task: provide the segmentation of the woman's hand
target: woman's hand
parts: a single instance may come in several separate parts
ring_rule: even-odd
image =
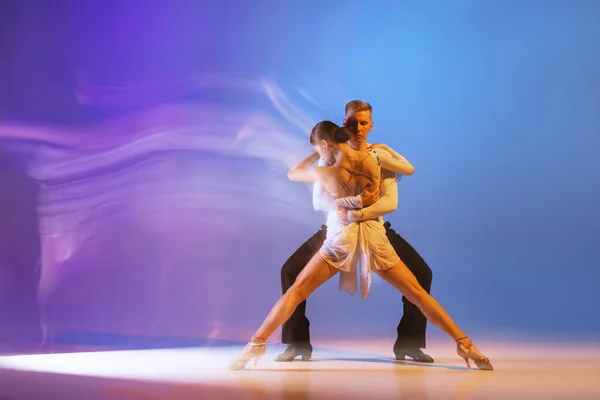
[[[338,207],[336,212],[337,214],[337,219],[341,221],[346,222],[348,221],[348,210],[344,208],[340,207]]]

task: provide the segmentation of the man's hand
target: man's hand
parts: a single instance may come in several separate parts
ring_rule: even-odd
[[[371,205],[380,199],[380,191],[379,187],[371,188],[371,184],[361,192],[358,196],[360,199],[363,208]],[[338,220],[345,222],[348,221],[348,215],[349,209],[342,207],[338,207],[336,212]]]
[[[359,195],[363,207],[366,207],[371,205],[377,201],[380,197],[380,190],[378,186],[373,188],[370,186],[366,188]]]

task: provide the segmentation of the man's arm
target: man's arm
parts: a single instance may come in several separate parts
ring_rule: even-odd
[[[325,190],[320,182],[315,182],[313,189],[313,208],[318,211],[330,212],[335,211],[339,208],[354,209],[359,209],[363,207],[363,202],[372,203],[373,197],[378,198],[379,196],[379,191],[366,193],[362,193],[356,196],[351,196],[337,199],[332,196]],[[321,159],[319,162],[319,167],[324,167],[328,166],[328,163]]]
[[[388,171],[384,171],[384,177],[380,185],[381,195],[380,199],[370,206],[357,210],[347,210],[347,220],[353,222],[357,222],[372,219],[376,219],[396,210],[398,206],[398,190],[397,181],[394,175]]]
[[[394,173],[402,175],[412,175],[414,172],[414,167],[403,157],[384,144],[376,144],[374,145],[369,145],[369,150],[375,153],[381,162],[381,168],[385,177],[386,170],[390,178],[394,177]],[[365,209],[377,204],[372,202],[372,196],[367,196],[367,193],[362,193],[359,195],[337,199],[336,204],[338,208],[344,208],[349,210],[354,209]],[[382,212],[396,204],[392,209],[383,214],[396,210],[397,204],[397,188],[394,192],[395,200],[387,196],[383,203],[376,207],[375,210],[381,209]],[[379,197],[379,191],[371,194],[376,198]],[[363,204],[370,204],[370,206],[363,208]],[[342,215],[339,215],[340,218],[345,219]],[[368,211],[366,215],[371,215]],[[397,187],[397,181],[394,185]],[[381,185],[379,189],[383,189]],[[381,194],[383,198],[383,190]],[[370,200],[364,201],[368,198]],[[380,211],[376,211],[378,214]]]
[[[393,174],[388,174],[390,178],[394,177],[393,173],[404,175],[412,175],[414,172],[414,167],[402,156],[384,144],[369,145],[369,150],[374,152],[378,157],[381,162],[382,173],[390,172]],[[395,199],[389,197],[389,192],[383,203],[377,204],[382,200],[377,200],[377,202],[372,204],[368,207],[363,208],[364,199],[363,194],[351,197],[337,199],[337,208],[344,208],[349,210],[354,209],[364,209],[374,210],[377,214],[383,212],[381,216],[393,211],[397,208],[397,182],[395,182],[396,189],[392,192]],[[380,186],[381,192],[381,197],[383,197],[383,186]],[[372,215],[368,211],[366,215]],[[375,205],[375,209],[370,208]],[[379,192],[374,195],[378,196]],[[344,218],[340,214],[339,217]]]
[[[399,174],[408,176],[414,174],[415,170],[414,166],[405,158],[400,155],[386,145],[377,144],[372,146],[373,150],[378,156],[381,161],[381,168],[394,172]]]
[[[376,213],[383,212],[381,216],[393,211],[397,208],[397,182],[394,182],[395,189],[393,191],[394,200],[388,193],[382,204],[380,200],[368,207],[363,208],[363,200],[362,195],[352,196],[336,199],[324,190],[321,183],[316,182],[313,188],[313,208],[318,211],[330,212],[340,208],[351,209],[367,209],[375,211]],[[414,172],[414,168],[406,159],[384,144],[369,145],[375,153],[380,157],[382,170],[386,170],[404,175],[412,175]],[[328,165],[324,160],[320,159],[319,166],[326,166]],[[384,198],[382,179],[381,192],[381,197]],[[390,207],[394,207],[386,211]],[[369,211],[366,215],[370,215]],[[380,202],[380,205],[375,205]],[[375,209],[370,208],[375,206]]]

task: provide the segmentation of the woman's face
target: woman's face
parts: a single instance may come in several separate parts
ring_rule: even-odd
[[[320,158],[331,164],[335,163],[333,148],[333,143],[329,142],[325,140],[321,140],[321,141],[314,145],[313,146],[314,150],[319,154]]]

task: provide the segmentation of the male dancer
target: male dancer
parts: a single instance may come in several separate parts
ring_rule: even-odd
[[[418,308],[403,297],[404,313],[397,328],[398,336],[393,349],[397,360],[405,360],[406,355],[417,362],[432,363],[434,359],[420,350],[426,347],[425,337],[427,320]],[[309,321],[306,316],[306,302],[302,302],[282,328],[282,342],[288,345],[287,349],[275,358],[276,361],[293,361],[297,356],[301,356],[302,360],[311,360],[312,348],[310,341]],[[296,251],[283,265],[281,271],[282,292],[284,293],[292,286],[300,272],[317,252],[325,240],[326,234],[326,225],[322,225],[320,230],[299,247]],[[412,246],[393,230],[390,223],[385,222],[386,234],[397,254],[415,276],[421,286],[429,293],[432,280],[432,273],[430,268]],[[383,171],[385,175],[380,187],[381,198],[372,205],[359,210],[355,210],[347,212],[347,218],[353,221],[358,221],[381,217],[397,209],[398,197],[396,177]],[[371,104],[360,100],[353,100],[346,104],[344,123],[351,117],[358,123],[355,133],[347,143],[353,148],[357,149],[364,145],[373,125]],[[335,218],[335,203],[319,184],[315,183],[313,193],[313,205],[316,210],[329,212],[328,218]],[[320,160],[319,165],[326,165],[334,160]],[[415,171],[410,170],[405,174],[410,175]]]

